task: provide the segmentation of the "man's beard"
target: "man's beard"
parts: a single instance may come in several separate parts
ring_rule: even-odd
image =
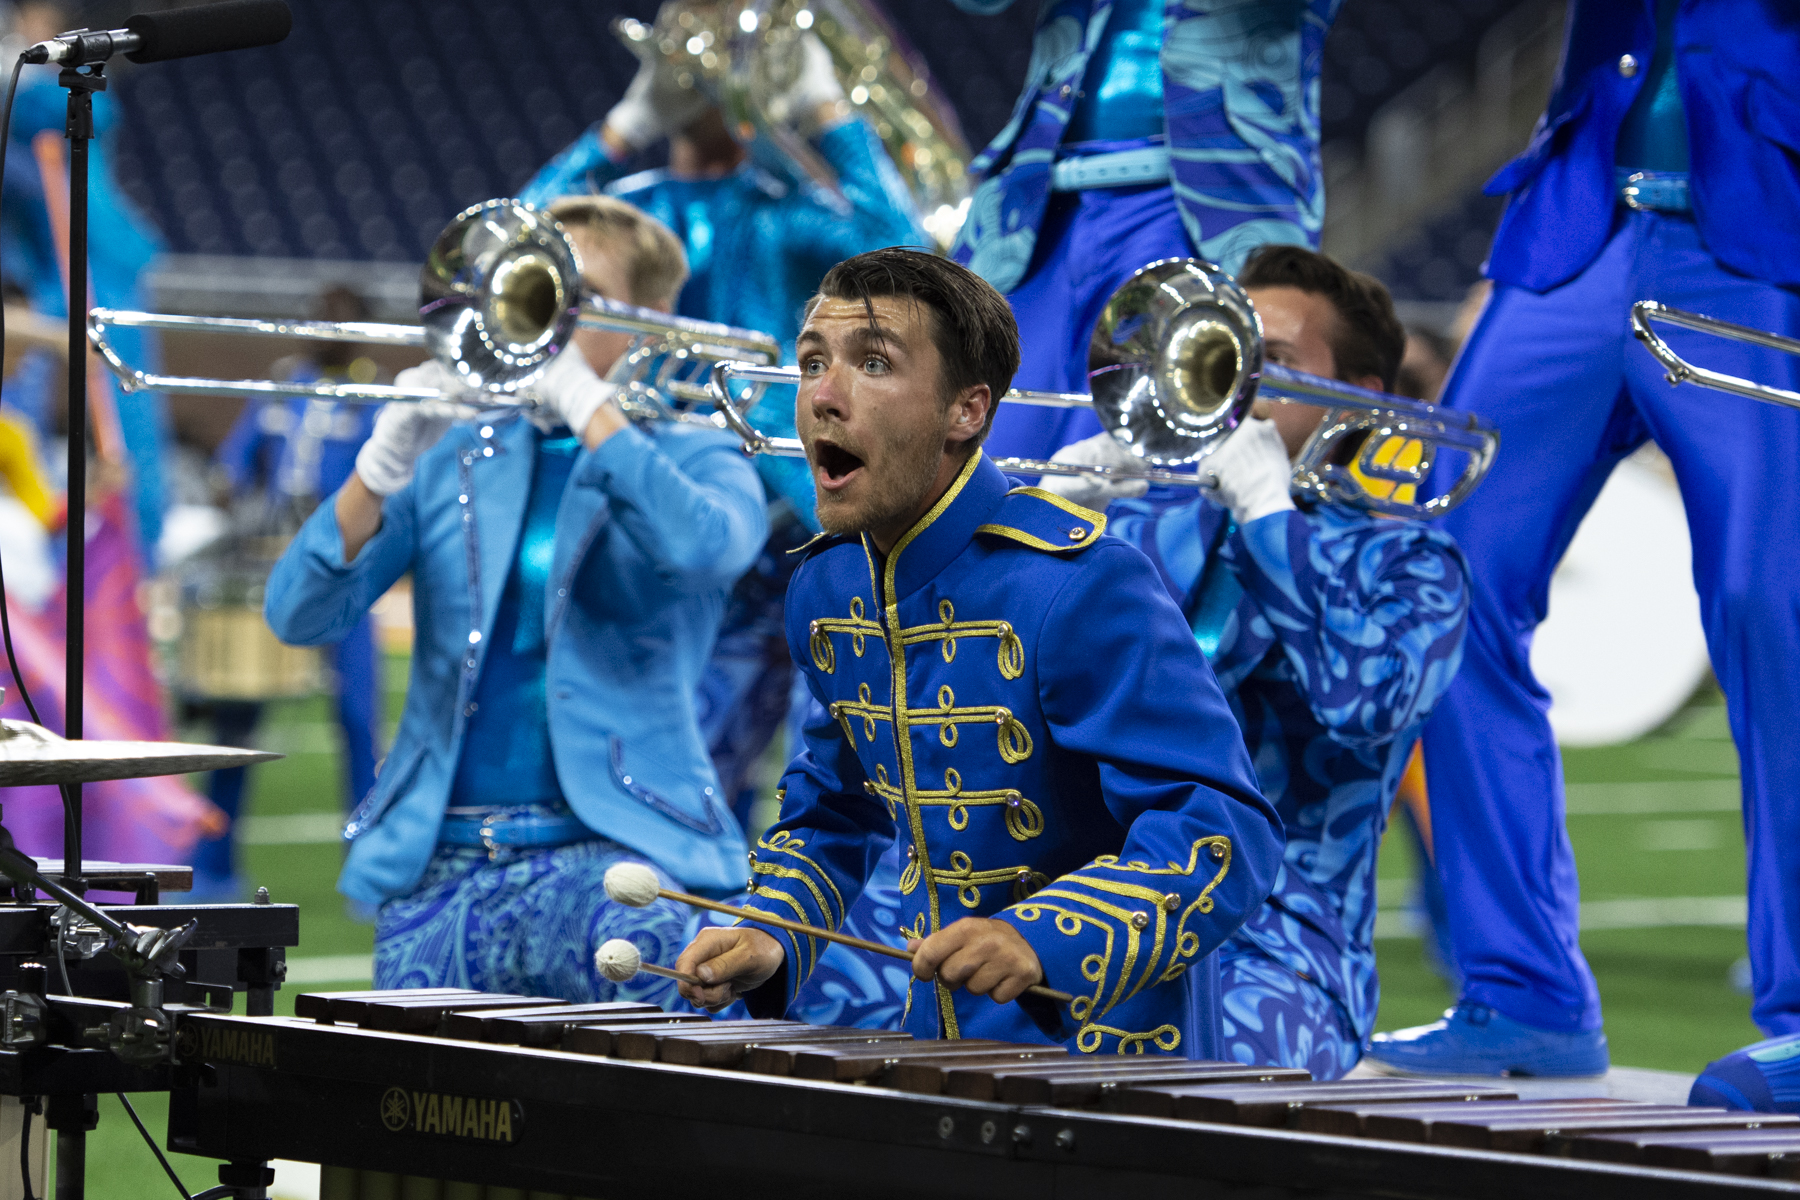
[[[885,469],[878,475],[864,462],[865,482],[862,495],[854,499],[821,491],[816,497],[816,515],[822,529],[833,535],[857,534],[888,527],[917,513],[936,482],[943,451],[942,437],[920,439],[910,446],[895,440],[885,444],[881,458]],[[827,431],[814,436],[836,441]]]

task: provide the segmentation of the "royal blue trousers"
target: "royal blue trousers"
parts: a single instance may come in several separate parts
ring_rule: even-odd
[[[1800,742],[1792,731],[1800,700],[1800,412],[1689,385],[1671,389],[1657,363],[1628,333],[1629,306],[1642,298],[1791,336],[1800,328],[1800,294],[1725,271],[1707,251],[1690,219],[1621,209],[1603,253],[1574,280],[1544,293],[1497,285],[1446,386],[1445,403],[1481,414],[1502,432],[1499,456],[1485,483],[1444,522],[1469,559],[1473,601],[1461,672],[1424,732],[1436,854],[1464,996],[1532,1027],[1572,1032],[1601,1026],[1599,995],[1578,943],[1578,880],[1565,822],[1560,758],[1547,717],[1550,699],[1529,668],[1532,632],[1545,615],[1550,576],[1614,464],[1647,439],[1654,439],[1673,463],[1691,527],[1694,576],[1714,670],[1726,697],[1742,771],[1755,1020],[1769,1035],[1800,1032]],[[1800,386],[1800,361],[1781,353],[1660,326],[1670,346],[1697,364],[1790,389]],[[1693,894],[1679,855],[1668,855],[1665,894]]]
[[[1058,192],[1052,196],[1026,276],[1008,297],[1020,327],[1021,365],[1013,384],[1018,389],[1087,393],[1088,342],[1110,294],[1139,268],[1159,259],[1194,255],[1169,185]],[[1061,447],[1101,431],[1099,424],[1087,410],[1001,404],[984,448],[990,455],[1047,458]]]

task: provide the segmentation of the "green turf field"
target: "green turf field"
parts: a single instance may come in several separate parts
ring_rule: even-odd
[[[1584,947],[1600,981],[1615,1064],[1689,1071],[1759,1035],[1747,1018],[1748,999],[1732,990],[1727,973],[1745,949],[1742,928],[1743,854],[1735,785],[1737,766],[1718,694],[1709,689],[1657,734],[1624,747],[1565,752],[1571,829],[1584,884]],[[278,1010],[289,1011],[296,991],[366,980],[371,929],[350,919],[333,885],[341,851],[330,835],[339,795],[331,731],[323,702],[308,701],[274,709],[265,728],[267,748],[289,751],[287,759],[261,769],[251,793],[246,852],[248,882],[268,887],[274,900],[301,905],[302,945],[290,955],[295,982],[282,992]],[[90,1139],[89,1194],[99,1200],[130,1200],[175,1194],[115,1100],[104,1098],[100,1130]],[[1384,996],[1381,1029],[1433,1020],[1452,998],[1426,965],[1417,937],[1388,935],[1378,942]],[[1404,837],[1392,837],[1384,848],[1380,890],[1384,910],[1402,907],[1414,865]],[[173,1158],[191,1192],[216,1184],[215,1164],[178,1155]],[[160,1139],[167,1111],[161,1096],[142,1096],[136,1102],[148,1126]],[[389,666],[395,712],[405,669],[398,660]],[[1383,917],[1384,934],[1405,925],[1397,912]]]

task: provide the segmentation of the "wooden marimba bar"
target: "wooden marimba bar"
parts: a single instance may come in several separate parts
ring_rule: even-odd
[[[1508,1088],[1405,1079],[1312,1080],[1305,1071],[1163,1058],[1072,1055],[1063,1047],[976,1040],[925,1043],[898,1032],[707,1018],[628,1003],[570,1005],[547,999],[440,990],[302,994],[293,1019],[187,1016],[177,1042],[192,1087],[171,1105],[170,1142],[174,1148],[236,1160],[278,1157],[324,1162],[322,1200],[515,1200],[616,1195],[627,1189],[779,1186],[788,1194],[1063,1196],[1145,1186],[1262,1185],[1271,1195],[1554,1196],[1696,1196],[1799,1189],[1800,1118],[1598,1099],[1522,1101]]]

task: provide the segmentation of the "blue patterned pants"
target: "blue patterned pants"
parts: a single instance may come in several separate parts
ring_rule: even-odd
[[[483,848],[439,846],[414,892],[381,904],[375,924],[374,985],[381,989],[448,987],[556,998],[575,1003],[628,1000],[668,1005],[676,1000],[674,982],[644,973],[621,985],[602,978],[593,964],[594,951],[607,939],[624,938],[636,943],[645,961],[671,966],[698,924],[686,908],[664,899],[644,908],[629,908],[608,900],[602,883],[606,870],[620,861],[646,862],[619,844],[599,838],[552,848],[501,848],[491,861]],[[677,885],[657,868],[663,887]]]
[[[1306,1068],[1319,1080],[1340,1079],[1359,1062],[1363,1048],[1342,1007],[1320,986],[1267,955],[1252,942],[1240,935],[1230,938],[1219,952],[1222,983],[1222,1043],[1226,1059],[1246,1064]]]

